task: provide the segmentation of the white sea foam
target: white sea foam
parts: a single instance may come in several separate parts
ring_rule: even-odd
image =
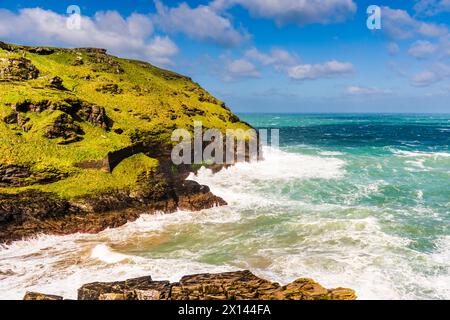
[[[404,157],[420,157],[431,158],[446,157],[444,158],[450,157],[450,153],[446,152],[417,152],[411,151],[399,150],[393,149],[392,152],[397,155]]]
[[[104,244],[100,244],[93,248],[91,255],[91,258],[97,259],[103,262],[110,264],[112,264],[125,261],[126,260],[131,260],[133,259],[129,256],[113,252],[110,247]]]
[[[26,291],[35,291],[62,295],[67,298],[76,298],[76,291],[82,284],[98,281],[115,281],[148,275],[157,280],[178,281],[183,275],[207,272],[220,272],[249,268],[258,275],[284,284],[300,277],[311,277],[327,287],[344,286],[354,288],[360,298],[450,298],[449,283],[450,236],[440,238],[435,253],[421,253],[408,248],[412,240],[387,233],[382,227],[380,221],[389,218],[389,212],[381,208],[362,208],[351,204],[312,203],[268,196],[267,189],[275,189],[297,180],[340,179],[346,175],[345,161],[331,157],[308,156],[267,149],[262,163],[241,164],[213,175],[209,170],[201,170],[194,179],[211,187],[213,191],[229,202],[229,206],[194,213],[181,211],[171,215],[143,215],[136,221],[116,229],[107,230],[95,235],[43,236],[27,241],[19,241],[0,249],[0,299],[21,299]],[[359,187],[354,197],[366,197],[378,192],[385,182],[379,180]],[[422,216],[433,217],[433,212],[423,211]],[[406,210],[404,214],[420,214]]]
[[[323,156],[341,156],[345,154],[341,152],[331,151],[325,151],[318,153]]]
[[[264,150],[264,160],[256,163],[241,163],[223,170],[215,174],[204,168],[200,169],[196,176],[192,175],[188,178],[203,184],[210,186],[213,192],[231,202],[244,202],[249,204],[268,205],[273,204],[273,201],[254,191],[258,185],[262,185],[273,184],[277,182],[312,179],[324,179],[326,180],[343,178],[346,174],[345,167],[346,161],[335,158],[312,156],[285,152],[285,151],[267,147]]]

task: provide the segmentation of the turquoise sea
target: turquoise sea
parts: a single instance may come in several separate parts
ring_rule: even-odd
[[[204,168],[193,179],[210,186],[213,192],[225,199],[230,205],[197,213],[181,212],[170,215],[144,215],[137,221],[115,230],[107,230],[97,235],[75,235],[63,237],[43,236],[33,240],[17,242],[0,250],[0,298],[21,298],[26,290],[34,290],[75,297],[77,288],[84,283],[94,281],[109,281],[145,275],[158,279],[178,280],[184,274],[249,269],[258,275],[284,284],[301,277],[310,277],[327,287],[345,286],[355,289],[361,299],[450,299],[450,115],[274,114],[241,114],[242,118],[258,128],[280,128],[280,149],[264,148],[265,160],[257,163],[242,163],[214,175]]]

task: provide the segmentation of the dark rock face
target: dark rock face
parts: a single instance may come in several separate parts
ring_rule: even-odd
[[[49,139],[56,139],[61,138],[65,140],[58,144],[67,144],[79,141],[83,138],[79,136],[84,134],[84,133],[80,126],[76,124],[71,116],[67,114],[60,114],[55,120],[52,125],[48,126],[46,129],[44,136]]]
[[[54,49],[46,47],[28,47],[27,50],[28,52],[40,55],[50,55],[54,53],[55,51]]]
[[[14,241],[40,233],[61,235],[77,233],[97,233],[108,228],[115,228],[137,219],[142,213],[161,212],[169,213],[177,211],[178,209],[199,210],[225,204],[225,201],[209,192],[207,188],[199,185],[195,182],[191,182],[186,185],[180,185],[175,189],[163,174],[155,174],[155,176],[147,177],[139,191],[123,190],[113,190],[100,194],[92,195],[69,201],[50,194],[36,191],[27,191],[16,195],[0,194],[0,243]],[[193,202],[197,197],[202,201],[198,204]]]
[[[39,76],[39,70],[32,64],[30,60],[23,58],[0,58],[0,79],[7,80],[17,80],[19,81],[35,79]]]
[[[85,285],[78,290],[78,300],[168,300],[170,296],[170,282],[166,281],[153,281],[150,276],[120,282],[108,283],[101,283],[99,282]]]
[[[73,210],[69,202],[46,193],[31,190],[21,193],[19,198],[16,195],[0,194],[0,242],[3,242],[5,235],[7,239],[8,234],[4,234],[6,228],[12,225],[19,226],[28,221],[32,221],[36,222],[57,217],[63,217],[70,214]]]
[[[57,170],[36,172],[31,171],[28,167],[24,166],[14,165],[4,165],[0,167],[0,187],[20,187],[32,185],[37,184],[46,184],[58,181],[68,176],[62,173]]]
[[[107,117],[106,113],[105,108],[85,103],[83,103],[79,109],[76,114],[79,117],[83,120],[89,122],[95,126],[99,127],[105,130],[109,130],[111,125],[111,120]]]
[[[60,77],[56,76],[52,78],[51,78],[49,82],[50,86],[53,88],[60,90],[65,90],[65,87],[63,85],[63,81]]]
[[[167,281],[152,282],[151,277],[147,277],[112,283],[93,283],[82,286],[78,291],[78,300],[355,300],[356,296],[353,290],[344,288],[332,289],[326,289],[311,279],[299,279],[290,284],[283,286],[260,278],[248,271],[240,271],[218,274],[201,274],[182,277],[181,282],[171,284]]]

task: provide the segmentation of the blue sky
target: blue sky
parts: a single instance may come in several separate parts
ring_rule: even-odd
[[[241,112],[450,112],[450,0],[381,1],[327,0],[229,0],[173,1],[163,0],[107,1],[63,0],[37,1],[33,0],[19,1],[1,0],[0,5],[0,40],[25,44],[53,45],[70,47],[85,46],[105,47],[113,54],[150,61],[155,64],[190,76],[215,95],[224,100],[236,111]],[[381,9],[381,30],[369,30],[366,25],[368,5],[377,4]],[[80,28],[67,28],[67,9],[69,5],[78,5],[81,11]]]

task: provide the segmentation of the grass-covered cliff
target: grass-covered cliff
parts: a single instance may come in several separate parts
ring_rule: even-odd
[[[189,78],[154,66],[148,63],[109,56],[103,49],[64,49],[41,47],[29,47],[0,43],[0,194],[15,194],[31,189],[55,194],[65,200],[98,193],[112,189],[133,188],[141,177],[156,170],[159,162],[148,153],[138,153],[123,160],[109,172],[99,166],[108,154],[137,144],[143,141],[158,146],[171,146],[170,137],[173,130],[177,128],[192,130],[193,120],[201,120],[205,128],[249,128],[220,101],[212,96]]]

